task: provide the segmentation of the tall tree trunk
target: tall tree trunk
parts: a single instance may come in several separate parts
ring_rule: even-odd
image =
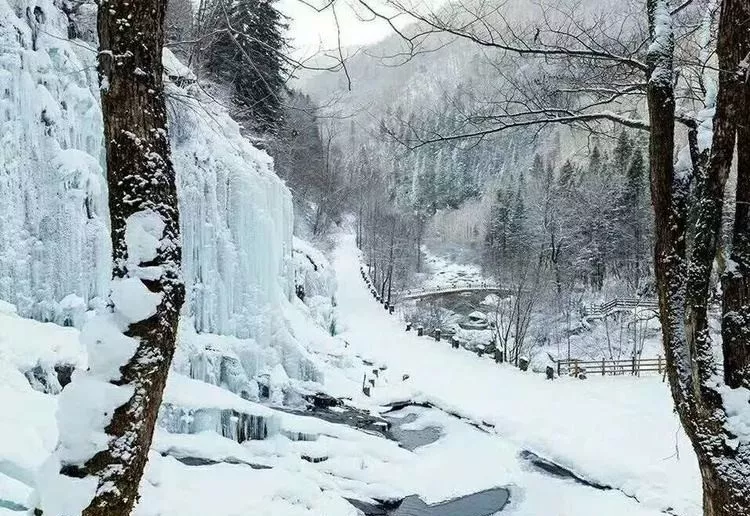
[[[425,222],[420,214],[417,221],[417,229],[416,252],[416,272],[422,272],[422,253],[421,249],[424,226]]]
[[[387,293],[387,301],[390,305],[391,302],[392,286],[392,278],[394,267],[394,245],[395,241],[396,221],[396,217],[394,214],[392,225],[390,238],[389,251],[389,261],[387,277],[388,286]]]
[[[185,295],[181,272],[180,230],[175,175],[170,154],[162,68],[163,27],[167,0],[109,0],[101,5],[98,14],[98,29],[100,45],[99,74],[103,85],[102,98],[113,249],[113,278],[138,277],[149,291],[162,297],[155,314],[143,320],[132,322],[124,333],[140,342],[134,355],[121,370],[122,377],[114,383],[134,386],[134,396],[115,411],[106,432],[112,436],[109,448],[95,455],[85,466],[87,473],[100,476],[100,487],[108,483],[114,489],[102,490],[84,512],[84,516],[108,516],[129,514],[137,498],[138,486],[144,470],[162,396],[175,347],[179,315]],[[164,225],[160,243],[154,256],[135,257],[127,239],[135,217],[145,213],[156,213]],[[157,277],[139,274],[145,267],[161,272]],[[120,453],[123,443],[130,453]]]
[[[725,381],[731,388],[742,387],[750,388],[750,180],[750,100],[750,87],[748,83],[747,68],[744,77],[736,76],[738,80],[737,105],[733,106],[738,116],[737,133],[737,174],[736,203],[730,259],[730,265],[722,277],[723,309],[722,341],[723,345],[724,367],[728,373]],[[750,7],[747,2],[742,2],[737,14],[744,22],[738,30],[737,37],[741,38],[736,44],[737,54],[734,58],[745,59],[750,51]]]
[[[138,487],[145,467],[160,404],[175,347],[178,318],[184,298],[184,287],[181,277],[181,253],[175,177],[171,161],[162,73],[163,24],[166,0],[108,0],[101,4],[98,12],[99,60],[113,254],[113,279],[109,318],[102,313],[99,317],[110,324],[109,330],[100,332],[89,346],[90,368],[65,389],[80,406],[67,408],[61,399],[61,410],[77,410],[103,421],[104,428],[91,428],[96,437],[106,434],[106,446],[90,451],[90,457],[71,464],[65,451],[85,439],[79,435],[73,436],[61,431],[59,450],[60,476],[64,485],[76,489],[78,479],[90,478],[91,497],[75,503],[89,505],[67,511],[85,516],[128,516],[138,498]],[[44,511],[56,516],[54,506],[47,503],[55,494],[46,497],[43,488],[38,515]],[[111,410],[95,400],[111,396]],[[102,389],[100,393],[87,393],[86,388]]]
[[[651,40],[649,55],[650,77],[647,91],[651,126],[649,147],[652,197],[655,213],[655,268],[660,304],[660,315],[671,390],[679,416],[698,458],[703,480],[704,516],[750,516],[750,491],[747,480],[750,474],[750,445],[745,438],[733,434],[727,427],[727,415],[720,389],[746,383],[747,333],[743,315],[748,311],[745,282],[729,276],[724,278],[729,297],[724,303],[723,329],[730,337],[723,345],[731,348],[724,373],[727,386],[720,385],[707,324],[709,281],[717,246],[724,189],[733,153],[737,123],[746,124],[746,112],[737,93],[741,78],[738,67],[745,54],[740,40],[747,37],[748,0],[726,0],[722,2],[717,49],[719,60],[719,87],[713,124],[714,131],[710,158],[705,168],[694,155],[696,206],[690,208],[697,213],[695,237],[690,254],[686,251],[687,229],[686,204],[689,187],[688,178],[676,174],[673,166],[674,144],[674,106],[672,57],[674,44],[669,23],[670,2],[663,0],[647,0]],[[735,311],[741,324],[732,326],[732,317],[727,317],[727,309]]]

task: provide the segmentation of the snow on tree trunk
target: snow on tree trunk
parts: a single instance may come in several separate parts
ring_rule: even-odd
[[[748,70],[750,55],[750,21],[750,1],[734,2],[735,15],[743,22],[730,37],[732,43],[731,48],[721,49],[730,56],[724,56],[731,72],[725,74],[736,90],[735,103],[728,107],[736,114],[737,148],[737,176],[735,217],[729,265],[722,278],[723,310],[722,340],[725,370],[730,372],[725,381],[731,388],[750,387],[750,275],[750,129],[746,123],[750,118],[750,85],[748,81]]]
[[[747,389],[748,335],[734,322],[744,321],[748,311],[746,289],[742,281],[736,282],[731,270],[725,277],[723,332],[725,356],[724,378],[719,374],[708,329],[707,314],[710,276],[716,254],[724,190],[734,148],[736,131],[746,113],[746,103],[739,92],[742,75],[736,73],[747,50],[746,44],[750,5],[747,0],[724,0],[722,4],[717,52],[719,59],[719,88],[713,120],[713,134],[706,126],[694,127],[691,141],[692,170],[674,166],[674,114],[673,67],[674,37],[671,30],[670,2],[666,0],[648,0],[648,10],[650,31],[648,99],[651,125],[650,142],[651,188],[656,221],[655,269],[659,294],[663,337],[671,389],[678,413],[697,455],[703,479],[704,516],[750,516],[750,434],[747,423],[750,416],[749,393]],[[695,236],[689,255],[687,249],[687,201],[691,178],[694,182],[696,205],[689,208],[696,211]],[[710,156],[706,165],[699,157],[711,139]]]
[[[60,436],[57,450],[44,466],[37,496],[36,513],[54,516],[106,516],[129,515],[138,497],[138,487],[147,459],[158,410],[175,347],[178,318],[185,294],[180,270],[181,253],[175,177],[171,162],[162,74],[163,22],[166,4],[164,0],[106,0],[99,5],[98,24],[100,46],[99,63],[106,152],[113,255],[113,277],[108,308],[85,327],[81,336],[88,348],[89,370],[77,373],[60,398],[59,423]]]

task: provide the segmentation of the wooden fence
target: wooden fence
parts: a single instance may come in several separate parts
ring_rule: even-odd
[[[605,303],[585,306],[582,310],[584,317],[598,318],[605,317],[615,312],[639,309],[647,310],[651,310],[658,314],[658,301],[651,299],[625,298],[616,298]]]
[[[567,375],[577,376],[582,373],[589,375],[628,375],[639,376],[642,374],[653,374],[664,375],[666,363],[664,358],[659,356],[655,358],[608,359],[594,360],[561,360],[557,362],[557,370],[558,376]]]

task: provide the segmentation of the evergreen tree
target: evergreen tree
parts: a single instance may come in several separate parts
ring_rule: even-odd
[[[558,181],[561,188],[566,189],[571,188],[575,180],[575,170],[570,160],[567,160],[561,168]]]
[[[495,261],[504,261],[508,250],[508,234],[510,219],[510,199],[506,190],[500,188],[496,193],[495,201],[492,206],[485,239],[485,244],[491,258]]]
[[[527,216],[523,190],[520,182],[523,175],[519,176],[519,184],[513,200],[512,212],[510,218],[508,228],[508,249],[511,259],[515,261],[524,260],[528,243],[527,236]]]
[[[595,145],[589,157],[589,161],[586,173],[587,177],[594,177],[601,174],[603,171],[604,165],[604,161],[599,147]]]
[[[630,165],[627,170],[623,205],[625,212],[625,222],[630,231],[630,239],[632,243],[630,247],[634,282],[634,286],[638,288],[645,264],[647,260],[646,253],[647,246],[646,238],[647,229],[650,225],[650,213],[646,179],[646,169],[642,153],[637,149],[633,154]]]
[[[633,153],[633,142],[625,130],[623,129],[620,134],[616,145],[613,152],[613,161],[612,165],[616,172],[623,174],[628,170],[628,166]]]
[[[544,162],[540,154],[535,154],[534,160],[530,169],[530,176],[532,180],[535,180],[543,177],[545,169]]]
[[[554,168],[551,161],[547,163],[544,174],[544,181],[543,183],[545,187],[545,192],[553,186],[554,178]]]
[[[283,98],[286,70],[282,54],[287,45],[283,33],[287,26],[283,17],[274,4],[277,0],[217,0],[214,25],[219,29],[218,35],[207,48],[206,68],[216,76],[232,85],[235,100],[240,109],[236,115],[255,132],[276,134],[283,121]]]
[[[635,151],[629,166],[626,171],[626,195],[625,199],[626,205],[635,210],[639,209],[646,192],[646,169],[642,153],[639,151]]]

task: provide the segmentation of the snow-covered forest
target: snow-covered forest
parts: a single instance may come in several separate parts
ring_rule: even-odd
[[[0,404],[0,516],[305,516],[566,516],[750,516],[750,132],[750,0],[137,0],[0,0]]]

